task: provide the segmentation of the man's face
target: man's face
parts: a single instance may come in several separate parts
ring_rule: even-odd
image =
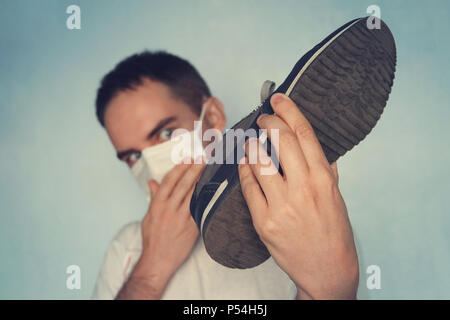
[[[145,79],[142,84],[137,89],[122,91],[110,101],[105,113],[105,127],[111,141],[117,152],[118,157],[125,162],[131,167],[136,160],[132,155],[146,148],[169,140],[173,130],[179,128],[183,128],[191,131],[194,127],[194,122],[199,116],[185,103],[172,95],[168,86],[160,82]]]

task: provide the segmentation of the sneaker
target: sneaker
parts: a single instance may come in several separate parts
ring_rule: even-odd
[[[278,92],[286,94],[294,101],[311,124],[329,162],[334,162],[366,137],[378,121],[385,107],[393,82],[396,63],[396,49],[393,37],[386,24],[380,20],[381,29],[368,29],[367,17],[353,20],[339,28],[303,56],[296,64],[286,79],[276,90],[269,94],[265,94],[266,98],[256,109],[235,125],[231,129],[253,129],[260,131],[255,121],[261,113],[274,114],[270,103],[271,95]],[[253,227],[250,213],[241,191],[238,173],[239,153],[236,148],[242,148],[248,136],[239,138],[224,133],[220,148],[223,148],[223,164],[213,163],[207,165],[195,188],[190,205],[191,212],[203,238],[206,250],[212,259],[227,267],[241,269],[255,267],[269,258],[270,254]],[[226,146],[231,138],[235,143],[234,150],[226,150]]]

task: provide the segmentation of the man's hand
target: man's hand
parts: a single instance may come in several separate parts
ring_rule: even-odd
[[[118,294],[117,299],[159,299],[162,295],[168,282],[178,268],[186,259],[192,250],[199,233],[196,225],[190,213],[189,205],[195,185],[205,165],[201,164],[182,164],[178,165],[165,176],[159,186],[153,179],[149,183],[151,194],[151,201],[149,209],[141,224],[143,243],[143,248],[141,256],[128,280]]]
[[[248,164],[248,143],[246,147],[245,164],[241,162],[239,172],[242,190],[250,210],[255,229],[278,265],[287,273],[297,286],[298,292],[297,298],[328,299],[355,299],[359,276],[358,261],[352,231],[344,201],[338,188],[337,168],[335,163],[330,166],[315,135],[311,126],[292,100],[281,94],[274,94],[270,100],[276,115],[261,115],[258,120],[259,127],[267,130],[270,139],[272,129],[279,129],[279,147],[277,151],[283,172],[282,177],[276,169],[274,175],[261,175],[261,168],[268,167],[262,163],[274,165],[260,145],[260,159],[255,164]]]

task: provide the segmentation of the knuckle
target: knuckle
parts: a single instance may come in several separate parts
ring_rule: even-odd
[[[276,235],[279,229],[279,226],[277,222],[274,218],[270,217],[267,217],[261,224],[259,227],[260,231],[262,236],[266,238],[270,238],[272,235]]]
[[[333,175],[331,171],[326,169],[327,168],[321,168],[314,173],[314,179],[317,184],[322,187],[332,187],[334,184],[335,180]]]
[[[297,137],[302,138],[309,138],[313,134],[313,130],[309,123],[306,122],[303,122],[295,124],[294,128],[293,128],[295,133]]]
[[[251,180],[251,173],[250,169],[246,166],[244,167],[242,167],[240,173],[240,180],[241,184],[249,184]]]
[[[182,179],[178,184],[178,189],[189,189],[191,187],[192,183],[191,179]]]
[[[196,170],[192,170],[185,173],[184,176],[182,176],[179,183],[183,185],[184,186],[188,186],[192,185],[197,178],[198,177],[198,173]]]
[[[251,180],[252,182],[250,175],[247,173],[246,175],[242,176],[240,182],[241,180],[241,184],[247,193],[248,191],[249,193],[249,186],[251,186]]]
[[[307,203],[314,200],[314,192],[312,187],[310,183],[303,184],[298,196],[300,197],[302,202],[305,203]]]
[[[282,143],[286,146],[285,147],[289,149],[298,143],[297,138],[295,135],[290,132],[286,130],[280,130],[279,137],[280,143]]]

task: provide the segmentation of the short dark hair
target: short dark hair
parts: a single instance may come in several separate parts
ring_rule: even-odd
[[[119,92],[129,89],[135,89],[142,84],[144,79],[148,79],[166,84],[170,88],[171,92],[175,97],[180,99],[193,109],[196,113],[200,114],[201,107],[204,97],[211,97],[210,91],[206,83],[195,68],[186,60],[164,51],[159,51],[153,52],[145,50],[145,51],[130,56],[118,63],[113,70],[106,74],[103,78],[97,92],[96,103],[96,113],[98,120],[103,127],[105,126],[104,117],[108,104]]]

